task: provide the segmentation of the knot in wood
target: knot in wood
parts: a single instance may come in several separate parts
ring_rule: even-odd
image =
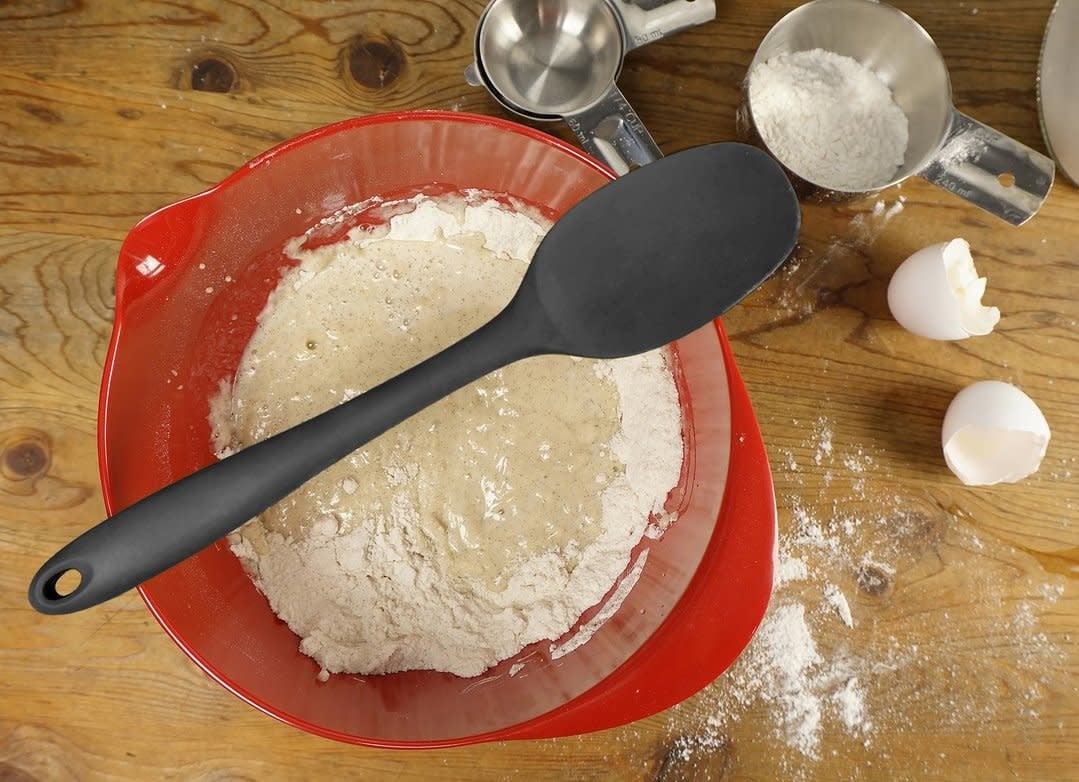
[[[872,564],[864,564],[857,573],[857,585],[865,593],[874,597],[880,597],[890,592],[892,585],[892,577],[882,568]]]
[[[194,63],[191,67],[191,86],[193,90],[210,92],[227,93],[235,87],[237,82],[237,74],[235,68],[227,61],[216,56],[205,58]]]
[[[51,462],[49,437],[44,433],[33,429],[20,428],[0,433],[0,449],[2,449],[2,462],[0,462],[0,469],[7,480],[20,481],[36,477],[46,472]]]
[[[369,35],[360,34],[351,40],[345,52],[347,70],[353,80],[359,85],[368,89],[378,90],[387,87],[399,77],[404,67],[405,55],[396,42],[381,34]]]

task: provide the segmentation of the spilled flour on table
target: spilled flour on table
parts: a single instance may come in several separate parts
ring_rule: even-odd
[[[818,252],[804,247],[781,267],[779,274],[781,281],[775,305],[787,315],[808,316],[820,308],[822,295],[866,274],[863,255],[876,241],[890,222],[905,209],[906,196],[899,194],[890,202],[882,198],[876,200],[870,209],[857,212],[850,220],[841,235],[832,236],[828,245]]]
[[[853,629],[855,620],[848,600],[840,586],[826,579],[821,588],[810,591],[805,588],[811,581],[810,561],[818,558],[834,564],[850,554],[842,537],[835,537],[803,506],[796,502],[791,509],[795,527],[780,539],[776,578],[776,592],[768,613],[748,652],[739,660],[706,722],[707,726],[721,731],[729,720],[738,720],[741,710],[768,704],[774,709],[774,736],[810,759],[819,756],[822,737],[822,722],[827,714],[840,722],[849,735],[869,738],[873,725],[866,712],[865,689],[859,677],[867,675],[866,662],[854,651],[825,652],[816,642],[820,626],[836,622]]]
[[[740,742],[773,742],[787,749],[779,762],[787,779],[813,779],[815,763],[841,753],[851,759],[851,779],[870,778],[889,764],[897,734],[902,737],[908,710],[938,720],[936,731],[990,736],[1004,725],[1037,721],[1051,702],[1054,677],[1066,676],[1067,651],[1043,630],[1040,619],[1064,594],[1064,579],[1039,580],[1023,572],[1025,553],[995,541],[992,558],[975,566],[968,555],[988,556],[987,545],[963,517],[943,516],[931,496],[911,497],[890,491],[881,465],[884,453],[840,442],[833,421],[823,414],[810,422],[793,421],[806,436],[797,448],[782,450],[774,459],[780,528],[773,600],[758,632],[736,663],[708,689],[670,712],[675,764],[697,765],[691,779],[712,779],[711,771],[701,772],[702,758],[729,757]],[[946,568],[958,572],[966,594],[984,595],[985,611],[967,609],[953,621],[948,608],[955,582],[935,577]],[[921,600],[941,609],[912,617],[892,607],[891,594],[900,589],[941,590]],[[943,760],[939,753],[925,753],[921,768],[909,769],[910,779],[930,778]],[[1003,690],[1001,671],[1011,669],[1038,683],[1026,689]],[[1013,583],[1021,575],[1023,598],[1001,598],[1003,584]],[[969,647],[971,633],[986,637],[985,649]],[[687,734],[684,725],[686,714],[693,713],[699,727]],[[765,725],[769,735],[745,736],[752,726]],[[921,647],[908,640],[914,636],[934,639]],[[1000,613],[1013,618],[999,627]],[[910,679],[922,682],[912,692]]]

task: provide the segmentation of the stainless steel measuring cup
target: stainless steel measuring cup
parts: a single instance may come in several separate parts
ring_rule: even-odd
[[[566,120],[585,150],[621,174],[659,158],[662,153],[616,84],[625,52],[715,17],[715,0],[491,0],[480,18],[475,39],[475,61],[466,71],[466,80],[474,86],[484,86],[506,109],[533,120]]]
[[[819,49],[849,56],[871,69],[889,87],[908,120],[909,138],[905,159],[890,181],[881,182],[869,192],[876,192],[916,175],[1017,226],[1036,214],[1053,184],[1054,166],[1052,159],[961,113],[954,107],[949,75],[940,50],[920,24],[895,7],[872,0],[812,0],[785,15],[763,39],[750,66],[738,119],[739,129],[774,155],[792,175],[799,193],[808,200],[847,200],[868,195],[807,180],[769,149],[756,131],[748,86],[754,67],[780,54]]]

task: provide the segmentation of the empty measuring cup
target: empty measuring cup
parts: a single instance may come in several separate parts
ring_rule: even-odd
[[[891,90],[895,101],[907,117],[909,138],[904,160],[889,180],[880,182],[869,191],[873,193],[916,175],[1017,226],[1036,214],[1052,186],[1055,166],[1050,158],[959,112],[953,105],[950,79],[943,57],[931,37],[917,22],[895,7],[872,0],[812,0],[785,15],[763,39],[749,68],[738,118],[740,130],[773,154],[792,174],[800,194],[810,200],[845,200],[866,195],[865,191],[851,192],[827,182],[812,181],[769,148],[756,131],[748,86],[755,67],[781,54],[820,49],[851,57],[874,72]]]
[[[475,61],[466,72],[466,79],[475,86],[484,86],[506,109],[533,120],[566,120],[584,148],[620,174],[661,157],[661,152],[640,119],[615,84],[627,51],[715,17],[714,0],[669,0],[644,4],[635,0],[492,0],[479,19],[475,42]]]

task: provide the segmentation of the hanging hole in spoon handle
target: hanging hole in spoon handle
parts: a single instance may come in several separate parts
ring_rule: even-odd
[[[604,96],[598,101],[580,112],[565,115],[565,120],[587,152],[605,163],[620,176],[637,167],[645,165],[662,157],[662,153],[636,113],[617,87],[613,83]]]
[[[43,581],[41,590],[48,601],[59,601],[72,596],[77,592],[84,582],[84,575],[79,566],[86,567],[80,563],[62,567],[54,572],[49,573]]]
[[[1023,224],[1038,211],[1053,186],[1055,163],[1048,157],[953,109],[950,132],[935,159],[920,172],[919,176],[1015,226]]]
[[[632,0],[611,0],[618,15],[625,34],[625,49],[628,51],[658,40],[681,31],[714,20],[716,13],[715,0],[661,0],[658,4],[653,0],[646,9]]]

